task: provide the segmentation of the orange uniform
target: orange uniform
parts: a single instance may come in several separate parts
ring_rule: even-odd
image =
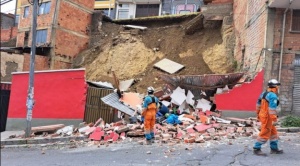
[[[257,113],[258,119],[261,123],[261,130],[258,137],[256,142],[253,148],[256,149],[261,149],[261,145],[265,143],[269,140],[270,140],[270,148],[273,149],[278,149],[278,137],[276,127],[272,124],[277,121],[277,119],[276,108],[279,102],[276,94],[277,90],[277,88],[268,88],[268,90],[261,95],[257,103]]]
[[[156,119],[156,115],[158,108],[158,99],[156,97],[152,96],[146,96],[144,100],[144,105],[143,103],[144,110],[142,114],[144,117],[144,126],[145,136],[147,140],[152,140],[150,139],[154,138],[154,127]]]

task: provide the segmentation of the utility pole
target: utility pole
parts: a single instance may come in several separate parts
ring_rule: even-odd
[[[27,100],[26,107],[27,105],[27,111],[26,124],[27,122],[25,136],[26,138],[30,137],[31,133],[31,128],[32,112],[34,104],[34,70],[35,62],[36,44],[36,35],[37,19],[38,1],[40,0],[32,0],[33,2],[33,6],[32,25],[31,31],[32,35],[32,42],[31,46],[30,63],[29,80],[29,84]]]
[[[111,11],[111,0],[109,0],[109,7],[108,16],[110,19]]]

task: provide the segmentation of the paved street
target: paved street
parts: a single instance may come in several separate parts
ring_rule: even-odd
[[[289,134],[286,136],[281,136],[280,144],[286,152],[281,155],[270,154],[266,157],[253,156],[252,151],[252,146],[253,140],[250,138],[242,138],[234,140],[231,145],[227,144],[229,140],[221,141],[212,141],[201,144],[184,144],[170,145],[157,143],[151,146],[145,145],[140,145],[135,142],[129,143],[110,144],[109,146],[102,145],[98,147],[94,145],[82,147],[74,148],[65,147],[60,149],[50,148],[7,148],[1,149],[1,166],[42,166],[80,166],[84,165],[89,166],[110,166],[114,165],[118,166],[133,165],[141,166],[148,165],[160,165],[181,166],[190,165],[223,166],[232,165],[236,166],[241,165],[250,166],[254,165],[293,166],[299,165],[300,161],[299,153],[300,151],[300,144],[299,133],[295,134]],[[269,151],[268,146],[264,146],[264,150],[265,152]]]

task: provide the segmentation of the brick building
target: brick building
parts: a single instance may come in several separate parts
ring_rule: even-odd
[[[14,15],[9,13],[10,14],[1,13],[1,29],[8,29],[14,26],[15,23],[14,22],[15,18],[14,20]]]
[[[39,5],[37,20],[37,35],[36,39],[37,45],[37,54],[39,55],[46,56],[49,62],[46,66],[51,69],[59,69],[70,68],[74,57],[83,50],[87,48],[89,41],[89,27],[91,23],[91,20],[94,7],[94,0],[45,0]],[[31,48],[31,23],[33,6],[26,0],[21,0],[20,12],[16,47]],[[44,58],[42,61],[45,62]]]
[[[9,14],[1,13],[1,42],[6,42],[12,39],[13,38],[15,38],[17,33],[17,28],[15,26],[15,15],[11,14]]]
[[[274,78],[278,79],[282,84],[280,91],[281,108],[282,112],[287,112],[300,113],[300,104],[298,100],[300,92],[299,89],[300,76],[298,71],[300,71],[299,63],[300,59],[300,0],[271,0],[269,1],[253,0],[246,1],[234,0],[234,9],[233,14],[236,40],[235,53],[235,59],[237,60],[239,69],[253,77],[256,73],[262,69],[264,69],[264,80],[265,84],[269,79]]]

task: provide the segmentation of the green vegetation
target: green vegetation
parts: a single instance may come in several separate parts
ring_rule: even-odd
[[[233,62],[233,67],[234,71],[238,71],[238,63],[235,59]]]
[[[296,116],[289,115],[283,119],[282,126],[285,127],[300,127],[300,117]]]

